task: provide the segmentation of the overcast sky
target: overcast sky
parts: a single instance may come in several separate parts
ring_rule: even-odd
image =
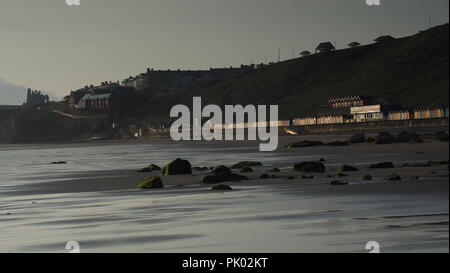
[[[0,0],[0,78],[11,83],[33,88],[52,91],[62,97],[73,89],[107,80],[117,81],[144,71],[148,67],[159,69],[191,69],[235,66],[243,64],[263,62],[267,53],[271,61],[277,59],[277,48],[281,49],[282,60],[292,58],[292,46],[296,47],[296,53],[304,49],[312,50],[319,42],[336,40],[339,48],[355,40],[365,44],[370,42],[383,31],[397,37],[413,34],[429,26],[429,14],[433,15],[433,26],[449,22],[449,0],[381,0],[381,7],[368,7],[363,0],[81,0],[80,7],[67,7],[64,0]]]

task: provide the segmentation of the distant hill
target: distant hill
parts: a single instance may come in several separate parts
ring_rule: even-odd
[[[352,95],[371,95],[375,100],[402,104],[408,108],[436,106],[448,106],[449,82],[449,26],[446,24],[406,38],[327,53],[317,54],[282,62],[233,78],[218,80],[202,81],[188,87],[148,92],[148,102],[130,113],[130,118],[137,120],[143,119],[154,123],[167,121],[171,106],[179,103],[191,105],[193,96],[201,96],[205,105],[211,103],[220,105],[231,104],[278,104],[280,108],[280,118],[315,115],[320,104],[326,104],[329,98]]]
[[[19,105],[23,103],[25,101],[26,97],[26,91],[28,89],[22,86],[11,84],[1,79],[0,80],[0,105]]]

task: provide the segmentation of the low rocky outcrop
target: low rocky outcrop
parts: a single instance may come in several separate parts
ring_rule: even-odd
[[[296,148],[313,147],[326,145],[322,142],[320,141],[316,141],[304,140],[306,141],[297,142],[286,145],[285,148]]]
[[[294,165],[294,169],[297,171],[304,172],[315,172],[320,173],[325,171],[325,166],[323,163],[319,162],[302,162]]]
[[[381,169],[394,168],[394,164],[391,162],[381,162],[383,163],[378,163],[370,165],[369,168],[372,169]]]
[[[392,181],[398,181],[403,179],[397,174],[395,173],[393,174],[392,174],[384,178],[385,180]]]
[[[372,180],[372,176],[370,175],[365,175],[363,178],[363,180],[367,181],[371,181]]]
[[[348,146],[350,145],[349,142],[345,141],[333,141],[335,142],[331,142],[324,144],[327,146],[337,147]]]
[[[393,144],[395,141],[396,140],[394,136],[393,136],[389,133],[385,132],[381,132],[375,139],[375,141],[374,143],[379,145],[388,144]]]
[[[236,164],[232,165],[231,169],[242,169],[246,167],[258,167],[264,165],[260,162],[250,161],[243,161]]]
[[[166,165],[163,169],[163,175],[177,175],[192,174],[192,167],[189,161],[181,159],[177,159]]]
[[[418,143],[423,143],[423,141],[417,133],[413,132],[401,132],[395,139],[395,141],[401,143],[409,143],[413,144]]]
[[[361,143],[362,143],[366,142],[366,138],[365,134],[361,133],[357,133],[355,134],[351,137],[350,138],[348,142],[352,144]]]
[[[244,167],[241,171],[241,173],[252,173],[253,171],[254,170],[250,167]]]
[[[355,167],[348,165],[344,165],[346,164],[342,165],[337,168],[337,172],[339,173],[346,172],[355,172],[359,170]]]
[[[336,180],[332,181],[331,180],[331,185],[338,186],[344,185],[348,185],[349,184],[348,182],[344,182]]]
[[[163,188],[164,186],[162,181],[160,177],[156,176],[152,177],[150,177],[146,178],[137,185],[138,188],[143,189],[156,189]]]
[[[223,165],[218,165],[220,166],[217,166],[213,169],[212,174],[215,175],[228,175],[232,174],[232,173],[231,169]]]
[[[216,185],[211,188],[211,190],[218,191],[231,191],[232,189],[232,187],[228,185],[220,184],[218,185]]]

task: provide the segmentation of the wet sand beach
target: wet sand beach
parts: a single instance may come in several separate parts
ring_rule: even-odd
[[[389,145],[357,144],[346,147],[316,147],[292,149],[282,148],[285,144],[305,139],[329,141],[344,140],[349,136],[334,136],[280,137],[280,149],[272,153],[259,153],[255,142],[169,143],[165,141],[91,144],[65,148],[58,145],[0,148],[0,153],[17,155],[20,149],[29,161],[27,166],[29,174],[18,168],[0,176],[1,186],[0,225],[4,231],[0,239],[0,252],[64,252],[66,241],[77,240],[84,252],[309,252],[367,252],[364,247],[368,241],[380,242],[382,252],[448,252],[448,185],[449,181],[447,165],[438,164],[425,167],[402,167],[403,164],[448,160],[448,143],[430,141],[420,144],[395,144]],[[162,166],[177,157],[189,160],[193,166],[215,166],[222,164],[229,166],[243,160],[261,161],[263,166],[254,168],[254,173],[246,174],[251,180],[234,183],[224,183],[233,187],[233,191],[215,192],[210,190],[211,185],[202,185],[198,182],[208,171],[195,172],[191,175],[163,176],[164,189],[142,191],[136,188],[138,182],[147,176],[159,174],[137,173],[138,169],[152,163]],[[292,170],[294,163],[325,158],[326,172],[314,174],[314,179],[301,179],[303,173]],[[336,169],[341,163],[357,167],[359,171],[345,173],[349,176],[336,178]],[[369,170],[369,164],[390,161],[396,165],[394,169]],[[260,175],[275,167],[280,168],[277,178],[259,179]],[[383,178],[395,172],[401,177],[402,181],[387,181]],[[67,164],[48,166],[48,162],[67,159]],[[350,183],[342,186],[330,186],[332,179]],[[11,159],[2,170],[12,170],[7,164],[23,162],[23,158],[15,160]],[[365,181],[361,178],[368,173],[373,177],[373,181]]]

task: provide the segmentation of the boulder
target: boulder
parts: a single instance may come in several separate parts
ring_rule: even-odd
[[[395,137],[390,134],[386,132],[382,132],[375,138],[375,142],[374,143],[379,145],[388,144],[393,144],[395,141]]]
[[[152,176],[154,177],[150,177],[146,178],[140,182],[137,186],[138,188],[143,189],[155,189],[164,188],[163,183],[160,177],[156,176]]]
[[[259,162],[249,161],[243,161],[233,165],[231,168],[232,169],[241,169],[247,167],[258,167],[263,165],[263,164]]]
[[[324,145],[329,146],[338,147],[343,146],[348,146],[350,145],[349,142],[345,141],[344,142],[342,141],[333,141],[335,142],[331,142]]]
[[[212,172],[212,174],[217,175],[228,175],[232,174],[232,171],[227,167],[223,165],[218,165],[220,166],[216,166]]]
[[[278,173],[282,171],[278,168],[274,168],[269,171],[271,172],[273,172]]]
[[[290,176],[285,179],[289,180],[293,180],[296,178],[292,176]]]
[[[366,140],[367,143],[373,143],[377,140],[373,137],[368,137]]]
[[[370,165],[369,168],[372,169],[379,169],[394,168],[394,164],[391,162],[381,162],[383,163],[378,163]]]
[[[394,173],[395,174],[392,174],[384,178],[385,180],[392,181],[397,181],[402,180],[400,176],[398,174]]]
[[[355,167],[348,165],[344,165],[346,164],[342,165],[337,168],[337,172],[339,173],[346,172],[355,172],[359,170]]]
[[[334,186],[338,185],[336,186],[343,185],[347,185],[350,183],[346,182],[345,182],[334,180],[335,181],[331,181],[331,185],[336,185]]]
[[[364,143],[366,140],[365,134],[361,133],[357,133],[355,134],[351,137],[350,138],[348,142],[353,144],[358,143]]]
[[[313,147],[326,145],[323,142],[319,141],[314,141],[304,140],[306,141],[297,142],[289,144],[284,147],[289,148],[296,148]]]
[[[314,179],[314,175],[309,175],[303,174],[305,175],[302,175],[301,179]]]
[[[267,174],[264,174],[260,176],[259,179],[268,179],[271,177]]]
[[[203,177],[200,182],[202,184],[215,184],[219,183],[224,182],[224,178],[222,176],[218,175],[207,175]]]
[[[321,158],[320,157],[319,162],[325,162],[327,161],[323,158]]]
[[[148,165],[148,166],[144,168],[139,170],[138,172],[147,172],[160,171],[161,169],[160,167],[154,164],[152,164]]]
[[[253,171],[254,170],[250,167],[244,167],[241,171],[241,173],[252,173]]]
[[[336,176],[337,178],[342,177],[344,177],[349,176],[341,172],[339,173],[337,173]]]
[[[63,161],[58,161],[54,162],[49,163],[53,165],[58,165],[67,164],[67,162]]]
[[[192,174],[192,167],[189,161],[180,159],[176,159],[167,165],[163,168],[163,175],[177,175]]]
[[[372,180],[372,176],[370,175],[365,175],[363,178],[363,180],[367,181],[371,181]]]
[[[297,171],[304,172],[318,172],[318,173],[326,171],[325,170],[325,166],[323,163],[319,162],[302,162],[294,165],[294,169]]]
[[[216,185],[211,188],[211,190],[222,191],[229,191],[233,189],[228,185],[220,184],[218,185]]]
[[[401,132],[395,139],[395,141],[401,143],[409,143],[413,144],[418,143],[423,143],[423,141],[417,133],[413,132]]]

